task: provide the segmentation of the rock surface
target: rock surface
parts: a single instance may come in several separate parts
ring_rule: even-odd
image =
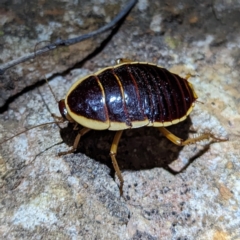
[[[187,120],[168,129],[183,139],[196,133],[210,132],[221,138],[229,137],[229,141],[221,142],[204,141],[196,144],[183,147],[177,147],[165,138],[155,128],[144,128],[125,131],[119,145],[117,158],[124,177],[124,198],[119,197],[118,180],[113,178],[113,171],[108,153],[114,133],[107,131],[93,131],[83,137],[77,153],[59,157],[56,153],[67,150],[74,140],[75,133],[70,125],[64,124],[60,127],[51,124],[28,131],[0,145],[0,232],[4,239],[126,239],[240,239],[240,209],[239,205],[240,193],[240,150],[239,146],[240,134],[240,90],[239,73],[240,57],[239,12],[240,2],[235,3],[219,1],[213,3],[190,1],[179,2],[174,0],[155,2],[140,0],[123,24],[101,51],[82,63],[81,69],[77,68],[51,79],[50,84],[57,99],[63,98],[69,88],[78,78],[113,64],[116,58],[123,57],[141,61],[152,62],[165,67],[182,76],[191,73],[190,81],[194,86],[199,98],[193,111]],[[35,125],[52,121],[51,113],[59,114],[55,100],[46,84],[30,88],[14,97],[1,109],[0,122],[0,139],[4,139]],[[99,7],[97,13],[105,10],[111,1],[102,1],[105,7]],[[98,26],[103,22],[94,15],[91,20]],[[8,58],[15,54],[9,50]],[[46,69],[47,76],[52,74]],[[37,72],[36,79],[40,76]]]
[[[85,1],[73,1],[51,0],[52,1],[28,2],[8,2],[0,3],[1,7],[0,56],[0,64],[5,64],[11,60],[15,60],[20,57],[27,54],[32,53],[44,46],[54,43],[58,40],[64,40],[77,37],[96,30],[110,22],[118,13],[126,1],[99,1],[95,0]],[[24,90],[27,86],[32,86],[46,75],[49,77],[61,73],[72,68],[75,64],[79,63],[97,49],[109,35],[109,31],[98,36],[70,46],[60,47],[53,51],[44,54],[39,57],[17,65],[7,70],[4,75],[0,75],[0,107],[4,105],[9,98]]]

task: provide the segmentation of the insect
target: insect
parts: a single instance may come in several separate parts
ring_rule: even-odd
[[[110,151],[110,155],[115,171],[120,182],[120,194],[122,195],[124,181],[116,159],[118,145],[122,134],[123,130],[131,128],[150,127],[155,127],[166,137],[175,144],[181,146],[194,143],[211,137],[217,140],[221,140],[215,137],[210,133],[203,134],[195,138],[190,138],[186,140],[180,139],[165,128],[167,126],[173,125],[185,120],[192,110],[196,99],[198,98],[191,83],[187,80],[190,76],[185,79],[162,68],[156,65],[144,62],[136,62],[126,59],[119,59],[115,66],[105,68],[93,74],[80,79],[72,85],[65,98],[59,101],[59,110],[62,116],[63,120],[84,126],[76,136],[72,149],[66,152],[59,153],[62,155],[76,151],[80,138],[92,129],[97,130],[110,130],[117,131],[113,140]]]
[[[176,136],[164,127],[179,123],[186,119],[191,112],[198,97],[192,85],[188,80],[189,75],[185,79],[163,68],[153,64],[145,62],[136,62],[126,59],[118,59],[116,65],[102,69],[94,74],[89,75],[76,81],[69,90],[65,98],[58,102],[60,112],[62,117],[54,116],[58,123],[67,121],[83,127],[78,133],[74,141],[73,147],[69,151],[58,153],[61,155],[72,153],[76,151],[81,137],[91,130],[109,130],[116,131],[110,150],[110,155],[114,169],[120,182],[120,195],[123,195],[123,185],[124,181],[116,159],[118,145],[122,134],[123,130],[132,128],[149,127],[156,127],[162,134],[176,145],[181,146],[195,143],[204,139],[212,138],[218,141],[225,141],[225,140],[217,138],[210,133],[206,133],[194,138],[189,138],[184,140]],[[42,125],[51,124],[50,122],[29,128],[31,129]],[[22,132],[4,141],[5,142],[22,133]]]

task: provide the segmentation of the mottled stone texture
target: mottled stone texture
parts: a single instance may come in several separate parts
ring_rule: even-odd
[[[108,23],[120,10],[126,1],[106,1],[90,0],[88,1],[41,0],[37,1],[0,1],[0,11],[1,17],[0,22],[1,26],[0,33],[0,64],[3,64],[11,60],[15,60],[25,54],[30,53],[60,39],[67,39],[76,37],[98,29]],[[50,53],[46,53],[33,60],[20,64],[6,71],[4,75],[0,76],[0,107],[3,106],[10,96],[13,96],[22,91],[27,87],[33,85],[41,79],[43,79],[46,73],[48,77],[54,74],[62,73],[65,71],[80,63],[99,47],[103,41],[107,38],[110,32],[107,32],[96,37],[68,47],[60,47]]]
[[[120,198],[118,189],[108,153],[114,133],[107,131],[94,131],[83,137],[77,153],[59,157],[56,153],[68,149],[74,140],[75,132],[70,125],[64,124],[59,127],[52,124],[37,128],[20,135],[0,145],[0,235],[5,239],[158,239],[216,240],[240,239],[240,212],[239,208],[240,190],[240,151],[239,147],[240,133],[240,89],[239,72],[240,66],[239,1],[184,1],[154,1],[140,0],[122,25],[103,47],[86,61],[81,62],[82,56],[87,56],[100,42],[101,38],[93,39],[88,43],[89,53],[85,52],[84,42],[75,47],[84,49],[84,54],[80,53],[81,69],[76,67],[63,75],[61,66],[65,65],[65,70],[74,66],[70,64],[60,64],[64,57],[61,52],[54,68],[51,64],[40,72],[35,70],[36,61],[15,72],[17,83],[22,86],[30,85],[29,76],[37,80],[43,73],[49,75],[58,72],[58,76],[51,79],[50,84],[58,100],[64,97],[66,92],[77,79],[101,68],[114,64],[115,58],[124,57],[136,60],[152,62],[165,67],[182,76],[191,73],[190,81],[194,86],[199,98],[193,111],[187,120],[168,129],[182,138],[209,131],[219,138],[229,137],[229,141],[215,143],[211,141],[204,141],[190,146],[178,147],[171,143],[154,128],[144,128],[125,131],[119,146],[117,158],[124,177],[124,198]],[[66,9],[68,2],[54,3],[48,14],[50,21],[40,18],[33,19],[37,10],[31,5],[25,6],[26,11],[33,14],[21,14],[13,8],[16,1],[7,7],[12,11],[4,10],[7,19],[2,31],[1,41],[5,41],[6,28],[16,36],[7,38],[15,44],[10,44],[1,49],[6,60],[19,56],[40,40],[37,34],[39,24],[43,25],[40,31],[48,33],[51,23],[57,23],[61,17],[66,30],[55,27],[58,31],[52,36],[65,38],[71,35],[66,29],[74,29],[68,19],[73,19],[81,28],[81,33],[95,29],[111,19],[121,7],[123,2],[112,9],[116,1],[94,1],[86,3],[76,1],[71,14]],[[52,121],[51,113],[59,114],[55,100],[46,84],[37,87],[34,85],[18,95],[15,86],[11,93],[16,95],[1,108],[0,123],[0,140],[4,139],[32,126],[38,124]],[[22,27],[12,27],[10,19],[14,17]],[[24,40],[26,35],[31,35],[31,44]],[[9,79],[1,86],[13,85]],[[76,50],[68,56],[75,58]],[[31,21],[35,23],[31,28],[27,27]],[[50,1],[37,1],[39,5]],[[46,39],[53,40],[51,33]],[[78,9],[89,9],[84,11]]]

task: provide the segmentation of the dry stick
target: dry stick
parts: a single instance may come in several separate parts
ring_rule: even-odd
[[[53,50],[59,46],[67,46],[72,45],[87,39],[95,36],[113,28],[114,28],[117,23],[123,18],[124,18],[137,2],[137,0],[130,0],[126,5],[124,9],[109,23],[95,31],[89,33],[81,36],[69,39],[63,40],[59,39],[55,41],[56,42],[45,46],[38,50],[32,53],[27,54],[15,60],[10,61],[7,63],[1,65],[0,68],[0,75],[3,75],[6,70],[20,63],[33,59],[37,56],[47,52]]]

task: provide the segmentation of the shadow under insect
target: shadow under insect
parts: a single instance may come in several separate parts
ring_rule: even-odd
[[[171,142],[160,133],[157,128],[151,127],[144,127],[140,128],[125,130],[118,145],[117,160],[120,170],[138,170],[151,169],[157,167],[164,168],[176,175],[176,173],[168,166],[178,158],[179,154],[183,147],[181,146],[177,146]],[[85,154],[91,158],[107,165],[111,170],[111,175],[114,176],[114,169],[109,154],[115,131],[98,131],[92,130],[81,138],[77,151]],[[189,116],[185,121],[169,127],[168,128],[172,133],[184,140],[188,138],[189,133],[189,129],[192,124]],[[78,131],[73,131],[73,126],[70,122],[66,128],[61,129],[61,136],[64,142],[70,146],[72,146],[75,138]],[[203,154],[203,152],[195,152],[189,161],[188,165],[199,155]]]

